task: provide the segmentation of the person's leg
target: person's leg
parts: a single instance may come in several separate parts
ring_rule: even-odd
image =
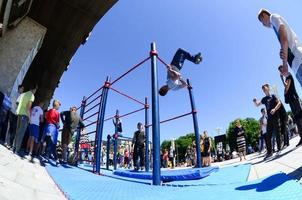
[[[185,60],[188,60],[198,65],[201,60],[201,55],[200,53],[195,56],[192,55],[186,51],[182,49],[178,49],[175,54],[171,62],[171,65],[175,66],[177,69],[181,70],[181,69],[183,65]]]
[[[274,124],[274,131],[276,139],[277,147],[277,151],[280,151],[281,149],[281,131],[280,122],[278,119],[278,122]]]
[[[265,139],[266,146],[267,150],[267,154],[268,156],[272,154],[272,141],[271,143],[272,137],[272,130],[273,132],[272,127],[273,129],[272,125],[272,121],[268,120],[267,131]]]
[[[62,151],[63,149],[62,154],[63,154],[62,156],[63,162],[67,162],[67,150],[70,138],[69,140],[69,133],[66,127],[64,127],[62,133],[61,139],[62,143]]]
[[[141,167],[145,166],[144,161],[145,163],[144,154],[144,147],[140,147],[139,149],[140,163],[140,167]]]
[[[18,153],[20,150],[22,143],[24,135],[28,125],[29,118],[26,116],[20,116],[19,126],[17,132],[18,137],[16,137],[15,144],[15,149],[16,147],[15,151]]]
[[[138,148],[137,150],[137,145],[134,145],[133,154],[133,161],[134,167],[136,170],[138,166],[137,165],[138,155],[137,154]]]

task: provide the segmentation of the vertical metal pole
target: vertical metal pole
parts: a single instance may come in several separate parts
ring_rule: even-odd
[[[196,110],[194,98],[192,90],[192,85],[191,87],[189,79],[187,79],[188,91],[189,91],[190,101],[191,105],[192,113],[194,128],[196,143],[196,153],[197,157],[196,162],[196,167],[200,168],[202,167],[201,162],[201,156],[200,141],[200,137],[198,124],[197,115],[197,110]]]
[[[114,170],[116,170],[117,166],[117,148],[118,144],[117,146],[118,140],[118,123],[117,125],[119,118],[119,112],[120,111],[116,110],[115,121],[115,125],[114,123],[115,127],[114,142],[114,156],[113,160],[114,164]]]
[[[106,149],[107,147],[106,156],[106,169],[109,170],[109,161],[110,147],[110,143],[111,137],[109,133],[107,136],[107,144]]]
[[[151,50],[150,54],[151,58],[151,67],[152,97],[152,127],[153,147],[153,185],[159,185],[161,184],[160,175],[160,131],[159,110],[159,103],[158,94],[157,65],[156,66],[157,56],[156,47],[155,42],[151,43]]]
[[[80,158],[79,155],[80,157],[79,153],[79,149],[81,134],[81,130],[79,129],[78,128],[77,132],[75,144],[75,155],[77,159],[76,160],[75,166],[79,165],[78,164],[78,159]],[[83,119],[86,105],[86,97],[84,96],[81,104],[80,115],[81,119]]]
[[[103,131],[104,120],[106,107],[108,92],[110,85],[110,79],[108,75],[102,93],[100,108],[100,112],[97,125],[96,143],[95,153],[96,161],[95,165],[96,167],[95,172],[99,174],[100,172],[100,160],[102,139]]]
[[[148,127],[149,123],[149,109],[148,100],[146,96],[145,101],[145,135],[146,139],[145,144],[145,171],[148,172],[149,170],[149,165],[150,167],[149,162],[149,125]]]

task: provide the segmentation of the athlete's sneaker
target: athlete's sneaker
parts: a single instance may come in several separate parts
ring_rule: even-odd
[[[201,53],[199,53],[195,55],[194,58],[194,62],[195,64],[199,64],[202,60],[202,58]]]

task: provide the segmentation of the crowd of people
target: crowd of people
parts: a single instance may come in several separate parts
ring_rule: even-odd
[[[59,111],[61,105],[60,101],[56,100],[53,101],[51,109],[43,111],[44,106],[44,102],[35,102],[35,93],[38,87],[34,86],[29,91],[24,92],[24,88],[21,84],[18,88],[19,96],[16,102],[16,110],[12,109],[11,102],[8,107],[8,111],[6,114],[5,120],[2,120],[1,127],[2,139],[6,147],[14,153],[22,157],[26,157],[32,161],[36,157],[44,159],[46,161],[53,159],[57,165],[60,163],[67,163],[67,147],[74,132],[79,128],[83,128],[84,126],[82,119],[78,115],[76,107],[71,107],[70,110],[59,113]],[[63,128],[61,142],[62,155],[59,160],[57,156],[58,148],[58,139],[60,124],[60,118],[62,122]]]

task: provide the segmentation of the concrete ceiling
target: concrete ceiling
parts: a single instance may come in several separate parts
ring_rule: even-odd
[[[51,99],[61,77],[69,64],[70,60],[80,46],[85,40],[96,24],[117,1],[118,0],[38,0],[34,0],[29,16],[36,21],[47,28],[47,32],[40,50],[36,56],[27,73],[23,82],[25,88],[31,87],[32,85],[37,84],[38,86],[38,90],[36,94],[36,102],[42,101],[46,103],[46,107]],[[75,82],[81,79],[79,77],[75,77]]]

